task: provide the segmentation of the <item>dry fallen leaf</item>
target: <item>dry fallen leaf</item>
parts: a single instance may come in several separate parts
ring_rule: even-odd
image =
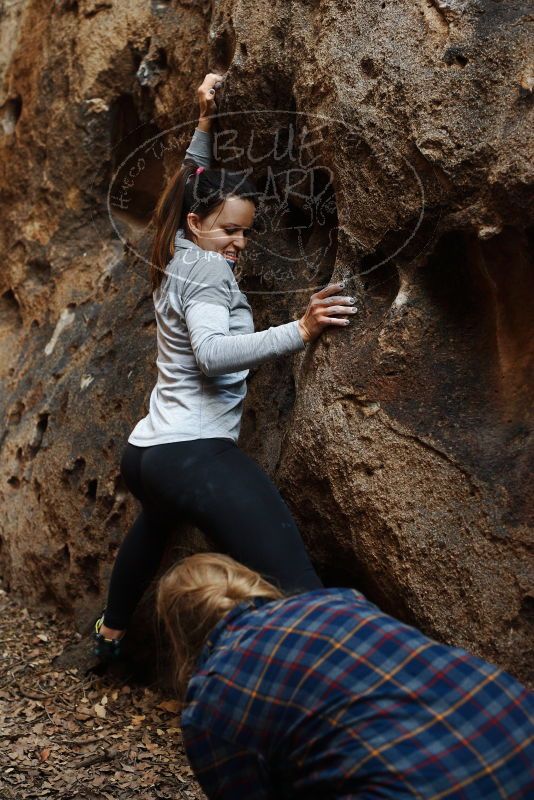
[[[39,758],[41,762],[43,762],[47,761],[49,757],[51,752],[49,748],[44,748],[40,751],[39,756]]]
[[[178,713],[181,707],[180,701],[175,700],[167,700],[169,701],[164,701],[158,704],[157,708],[160,708],[174,714]]]

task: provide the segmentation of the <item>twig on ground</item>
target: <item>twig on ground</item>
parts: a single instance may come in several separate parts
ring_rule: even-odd
[[[64,739],[57,743],[64,744],[70,744],[74,745],[79,746],[87,745],[97,743],[102,741],[102,735],[96,736],[87,738],[83,740],[68,739]]]
[[[112,748],[108,748],[102,752],[94,754],[71,764],[71,769],[78,769],[83,768],[107,761],[113,760],[118,754],[118,750]]]

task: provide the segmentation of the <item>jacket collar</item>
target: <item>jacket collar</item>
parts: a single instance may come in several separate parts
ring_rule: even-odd
[[[183,249],[195,249],[199,251],[204,252],[199,246],[195,244],[191,241],[185,238],[185,233],[183,229],[179,228],[175,235],[174,244],[176,249],[180,248]]]
[[[245,612],[257,609],[269,602],[273,602],[273,598],[259,597],[255,597],[242,601],[225,614],[223,618],[218,622],[212,630],[201,652],[196,664],[196,670],[200,670],[216,647],[221,637],[229,625],[235,622]]]

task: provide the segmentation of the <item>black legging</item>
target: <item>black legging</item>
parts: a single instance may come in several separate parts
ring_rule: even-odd
[[[258,464],[228,438],[207,438],[142,447],[127,443],[121,461],[121,472],[129,490],[142,503],[142,510],[121,545],[113,567],[104,621],[108,627],[122,630],[126,628],[135,608],[157,571],[170,533],[184,521],[190,522],[211,537],[217,549],[260,573],[286,591],[305,591],[322,587],[304,546],[298,529],[276,486]]]

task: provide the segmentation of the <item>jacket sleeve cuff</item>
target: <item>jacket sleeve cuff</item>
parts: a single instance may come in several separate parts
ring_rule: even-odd
[[[299,320],[293,321],[270,329],[276,332],[276,349],[278,355],[285,355],[304,350],[306,346],[299,329]]]
[[[294,335],[295,341],[298,345],[301,350],[305,348],[308,343],[303,339],[300,329],[299,324],[299,319],[293,322],[295,323],[291,323],[294,327]]]

